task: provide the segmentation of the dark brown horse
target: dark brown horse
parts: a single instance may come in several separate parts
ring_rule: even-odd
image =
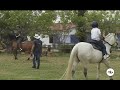
[[[31,51],[33,43],[33,41],[27,41],[21,42],[21,48],[20,45],[17,45],[17,41],[15,40],[13,40],[12,43],[12,48],[15,59],[18,59],[17,56],[19,48],[23,49],[22,50],[22,52],[24,52],[30,54],[30,57],[27,59],[29,60],[31,56]]]

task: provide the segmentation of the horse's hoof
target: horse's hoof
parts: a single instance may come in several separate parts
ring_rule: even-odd
[[[15,57],[15,61],[16,60],[19,58]]]
[[[99,78],[95,79],[98,80],[99,80]]]
[[[114,79],[109,79],[112,80]]]

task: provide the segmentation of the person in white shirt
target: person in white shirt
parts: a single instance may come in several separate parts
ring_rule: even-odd
[[[98,27],[98,23],[95,21],[94,20],[92,24],[91,37],[92,41],[96,42],[94,43],[101,47],[102,50],[103,58],[106,59],[110,56],[108,54],[107,56],[106,48],[104,44],[103,43],[102,38],[104,37],[102,37],[100,29]]]

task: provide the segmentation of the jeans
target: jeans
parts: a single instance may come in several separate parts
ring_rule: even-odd
[[[33,63],[33,67],[39,69],[40,63],[40,53],[34,53]]]

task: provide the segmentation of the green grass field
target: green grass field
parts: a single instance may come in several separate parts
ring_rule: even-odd
[[[47,57],[43,57],[41,58],[41,62],[40,69],[35,69],[31,68],[32,66],[32,60],[27,60],[27,55],[20,55],[18,56],[18,60],[14,60],[14,58],[12,54],[6,54],[0,53],[0,80],[59,80],[61,76],[62,76],[65,71],[66,70],[69,58],[69,54],[63,54],[57,55],[53,57],[52,56]],[[112,52],[111,59],[110,58],[110,63],[111,67],[115,70],[115,73],[113,77],[114,80],[120,80],[120,52]],[[96,80],[96,64],[91,64],[89,65],[88,74],[88,79],[91,80]],[[79,65],[76,72],[75,77],[76,75],[76,80],[85,80],[83,73],[82,65],[80,63]],[[107,69],[104,64],[101,64],[101,69],[100,80],[107,80],[110,78],[106,75],[106,71]]]

